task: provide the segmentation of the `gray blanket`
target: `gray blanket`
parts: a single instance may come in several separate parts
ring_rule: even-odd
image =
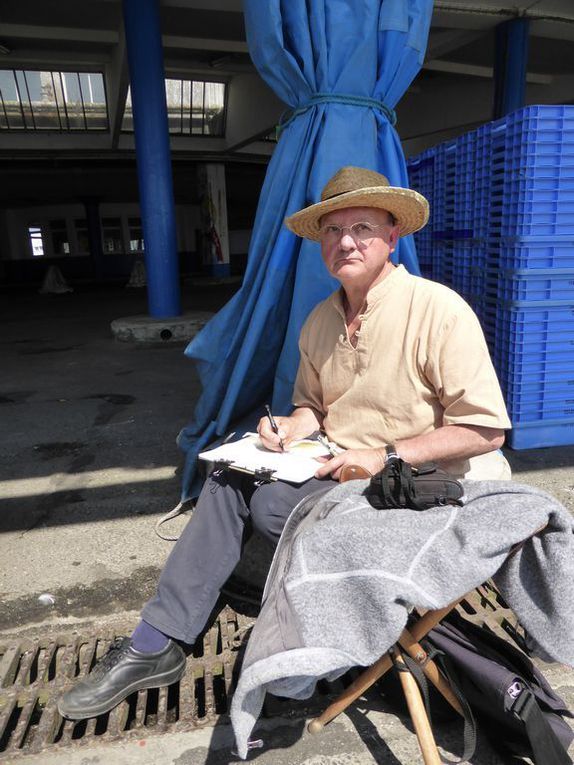
[[[267,580],[261,613],[252,631],[230,713],[240,757],[246,758],[248,738],[259,714],[266,692],[298,699],[310,697],[319,678],[334,679],[352,667],[370,665],[396,641],[405,625],[411,605],[434,609],[445,607],[491,576],[533,640],[549,658],[574,665],[574,521],[566,509],[546,492],[512,482],[464,481],[465,501],[464,507],[439,507],[424,511],[373,509],[362,495],[367,481],[350,481],[330,491],[310,495],[295,508],[286,525]],[[507,561],[511,547],[527,538],[525,545]],[[544,525],[545,532],[527,539]]]

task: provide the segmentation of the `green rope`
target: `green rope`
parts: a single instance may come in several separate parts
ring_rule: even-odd
[[[382,112],[387,118],[391,125],[396,125],[396,114],[394,110],[389,108],[380,100],[368,97],[341,94],[327,93],[315,93],[307,102],[296,108],[288,112],[283,113],[276,128],[277,139],[283,130],[296,118],[310,109],[318,105],[325,103],[339,103],[343,104],[376,109]]]

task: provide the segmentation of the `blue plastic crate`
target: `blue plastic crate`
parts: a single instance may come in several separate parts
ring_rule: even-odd
[[[524,270],[505,271],[495,275],[488,274],[485,281],[485,290],[487,294],[498,300],[505,301],[550,301],[571,300],[574,304],[574,269],[540,269],[535,272]]]
[[[504,118],[509,129],[527,129],[529,133],[535,133],[540,140],[545,139],[551,141],[562,140],[569,136],[574,141],[574,105],[529,105],[511,113]]]
[[[509,381],[518,382],[525,375],[529,375],[533,381],[539,377],[531,377],[540,373],[548,373],[541,379],[560,381],[567,380],[574,376],[574,356],[571,348],[558,351],[548,347],[542,352],[538,351],[532,354],[527,352],[514,354],[510,353],[507,347],[497,344],[493,346],[489,344],[491,356],[494,363],[498,370],[505,374]]]
[[[566,380],[571,372],[572,360],[564,360],[548,363],[543,360],[536,362],[525,362],[520,363],[512,361],[508,363],[494,358],[493,362],[502,386],[529,384],[541,382],[547,383],[558,383]]]
[[[570,421],[574,416],[574,406],[567,407],[566,406],[555,409],[551,407],[536,408],[532,409],[525,407],[520,409],[516,408],[508,407],[508,413],[513,425],[551,420],[556,421]]]
[[[515,389],[507,387],[504,392],[505,400],[509,407],[521,407],[525,406],[536,407],[547,405],[553,408],[559,408],[562,406],[574,406],[574,389],[570,386],[559,383],[552,386],[546,386],[542,388],[535,388],[527,389],[523,386]]]
[[[483,241],[483,249],[475,246],[469,261],[463,252],[456,258],[439,246],[429,245],[426,252],[429,276],[451,286],[466,297],[479,311],[483,308],[484,276],[496,270],[516,269],[574,268],[574,106],[533,106],[517,111],[457,138],[443,143],[409,160],[409,169],[414,183],[428,183],[425,193],[431,204],[431,222],[424,235],[426,248],[429,237],[442,242]],[[493,295],[490,279],[488,296],[498,299],[542,300],[562,296],[562,287],[555,282],[534,294],[531,283],[518,284],[505,282]]]
[[[550,331],[568,331],[573,328],[574,316],[574,300],[568,300],[564,301],[556,300],[542,302],[514,301],[504,302],[489,300],[485,306],[486,315],[494,320],[497,327],[506,326],[511,330],[518,328],[526,330],[531,326],[537,327],[544,326]]]
[[[433,147],[412,158],[407,161],[407,169],[409,177],[409,185],[427,198],[432,198],[434,185],[434,167],[435,163],[436,149]]]
[[[565,399],[571,399],[574,392],[574,381],[569,381],[541,382],[523,382],[511,384],[505,380],[501,380],[501,387],[503,390],[505,400],[511,402],[532,401],[536,401],[561,397]]]
[[[561,238],[554,237],[540,238],[523,237],[519,238],[504,238],[489,241],[486,245],[486,257],[491,262],[496,262],[501,270],[514,269],[529,269],[567,268],[574,269],[574,236]]]
[[[523,352],[532,352],[543,354],[569,351],[574,330],[574,319],[570,310],[558,311],[553,315],[550,309],[539,311],[503,311],[493,314],[491,302],[483,302],[481,306],[480,318],[487,342],[492,355],[502,359],[512,357]],[[537,323],[535,318],[537,313],[542,316]]]
[[[570,333],[560,333],[560,336],[549,336],[541,333],[536,338],[510,336],[501,333],[493,332],[487,327],[484,333],[494,340],[495,352],[500,356],[533,358],[537,355],[548,353],[553,355],[560,354],[570,351],[574,351],[574,335]]]
[[[574,445],[574,418],[567,420],[561,420],[551,419],[532,422],[513,424],[513,429],[507,433],[506,441],[507,445],[516,450],[570,445]]]
[[[555,418],[566,416],[569,417],[574,417],[574,394],[571,390],[569,395],[565,392],[552,395],[548,394],[540,397],[526,394],[522,395],[515,394],[505,397],[508,409],[512,416],[516,416],[520,414],[537,414],[540,419],[542,413],[551,411],[556,412]],[[542,416],[549,417],[548,413]]]

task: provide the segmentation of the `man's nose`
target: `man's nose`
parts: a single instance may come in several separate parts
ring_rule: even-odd
[[[350,230],[347,229],[342,232],[342,235],[340,241],[340,248],[344,250],[355,250],[356,246],[355,240],[351,234]]]

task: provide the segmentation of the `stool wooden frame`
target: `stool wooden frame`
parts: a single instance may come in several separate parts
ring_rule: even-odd
[[[399,670],[399,676],[411,719],[415,730],[425,765],[440,765],[441,761],[431,727],[416,680],[402,659],[402,652],[408,654],[421,668],[427,678],[458,713],[462,715],[462,709],[451,688],[434,661],[430,659],[420,642],[432,628],[438,624],[462,599],[444,608],[427,612],[409,629],[404,629],[395,645],[357,678],[320,716],[310,721],[308,727],[309,733],[317,733],[361,696],[378,680],[395,665]]]

